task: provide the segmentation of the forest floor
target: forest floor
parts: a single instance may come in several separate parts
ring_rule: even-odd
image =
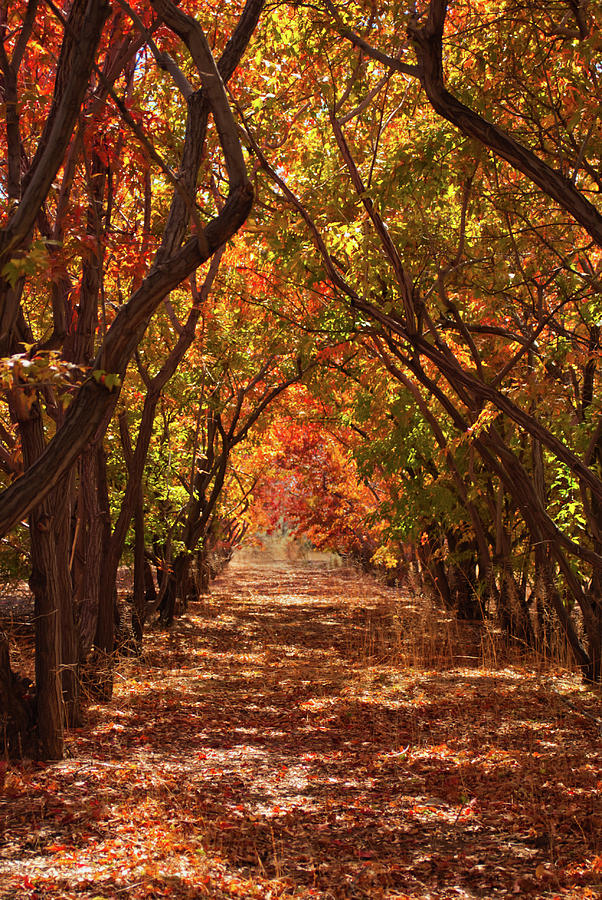
[[[27,763],[0,769],[0,898],[9,898],[271,898],[409,898],[427,900],[524,897],[572,900],[602,896],[602,746],[599,693],[585,688],[577,677],[544,661],[504,658],[493,636],[468,629],[462,633],[422,601],[413,600],[354,571],[300,563],[263,565],[243,557],[217,580],[207,601],[193,606],[168,632],[150,629],[142,658],[120,660],[113,700],[88,707],[85,725],[68,736],[68,758],[56,764]]]

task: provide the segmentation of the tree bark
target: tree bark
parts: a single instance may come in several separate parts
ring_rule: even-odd
[[[66,722],[70,728],[81,724],[81,708],[79,668],[79,645],[76,618],[73,597],[73,586],[68,564],[72,545],[71,522],[72,507],[71,502],[73,493],[71,488],[72,476],[67,476],[62,491],[60,488],[53,494],[57,561],[60,561],[59,572],[60,584],[58,588],[58,594],[60,606],[61,656],[61,679]]]
[[[99,613],[101,569],[104,564],[103,555],[103,542],[104,518],[101,506],[102,502],[99,466],[100,446],[90,446],[84,451],[77,465],[79,480],[76,511],[76,532],[72,571],[78,624],[80,656],[81,660],[85,660],[92,646],[96,633]]]
[[[146,572],[147,564],[145,553],[145,538],[143,496],[140,482],[138,491],[134,519],[134,593],[132,607],[132,626],[134,638],[139,654],[142,649],[143,631],[146,618],[147,576]]]
[[[52,493],[30,513],[29,520],[32,568],[29,583],[34,596],[35,660],[38,734],[41,754],[45,759],[61,759],[64,752],[64,739],[63,730],[65,714],[60,674],[61,652],[61,630],[60,625],[61,591],[66,578],[58,572],[61,565],[68,570],[68,559],[59,557],[55,531],[57,523],[55,516],[56,498]],[[29,469],[44,451],[44,436],[41,411],[38,401],[32,395],[18,390],[14,392],[13,405],[21,436],[25,467]]]
[[[0,631],[0,754],[19,758],[25,756],[35,756],[37,753],[35,705],[35,699],[25,679],[20,678],[11,670],[8,638],[4,632]]]

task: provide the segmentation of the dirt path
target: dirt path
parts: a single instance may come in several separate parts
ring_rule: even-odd
[[[151,631],[143,659],[122,663],[112,703],[90,707],[87,725],[69,738],[70,758],[45,767],[26,765],[6,773],[0,811],[0,898],[192,898],[201,897],[438,898],[560,897],[564,900],[602,896],[601,738],[595,721],[580,713],[599,714],[596,697],[571,677],[517,669],[445,668],[441,671],[417,665],[437,652],[442,666],[451,634],[422,625],[408,644],[408,622],[418,620],[412,604],[354,572],[309,566],[263,566],[242,561],[219,579],[208,602],[193,607],[168,633]]]

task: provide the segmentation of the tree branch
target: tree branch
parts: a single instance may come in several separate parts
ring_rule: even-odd
[[[602,216],[593,204],[586,200],[571,181],[549,166],[531,151],[515,140],[501,128],[487,120],[462,103],[447,90],[444,83],[442,54],[443,50],[443,33],[447,10],[447,0],[431,0],[428,19],[424,27],[410,26],[408,32],[414,44],[422,73],[422,82],[429,100],[436,112],[457,127],[466,135],[477,140],[525,175],[583,226],[597,244],[602,247]]]

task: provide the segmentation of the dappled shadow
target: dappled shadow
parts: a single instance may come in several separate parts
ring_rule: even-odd
[[[219,580],[210,599],[191,608],[169,633],[150,633],[143,660],[126,662],[112,703],[91,708],[87,725],[71,739],[72,758],[40,771],[10,775],[5,812],[7,835],[0,866],[10,884],[0,896],[16,896],[24,871],[41,896],[196,896],[279,896],[362,897],[503,897],[522,892],[577,897],[583,885],[596,880],[592,862],[600,849],[600,811],[597,807],[600,743],[595,723],[579,712],[593,709],[593,695],[573,693],[570,708],[536,676],[515,670],[497,672],[468,669],[439,672],[398,668],[393,659],[399,621],[408,600],[352,572],[254,565],[244,572],[235,568]],[[386,663],[375,659],[371,639],[375,618],[381,630],[379,648],[391,647]]]

